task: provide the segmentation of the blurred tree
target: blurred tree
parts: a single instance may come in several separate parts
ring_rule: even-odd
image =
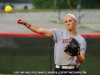
[[[53,8],[53,0],[33,0],[33,4],[35,7],[36,8]]]
[[[65,9],[77,8],[78,0],[60,0],[60,4],[60,8]],[[59,0],[57,0],[57,5],[58,7],[58,2]]]
[[[53,0],[53,6],[54,4],[53,8],[56,9],[56,6],[57,0]]]
[[[82,4],[83,8],[100,8],[100,0],[82,0]]]
[[[36,8],[48,8],[46,9],[51,8],[58,8],[59,4],[59,0],[33,0],[33,4],[35,7]],[[60,8],[63,9],[73,9],[71,8],[76,9],[77,8],[78,0],[60,0]],[[100,3],[99,5],[100,1],[100,0],[82,0],[82,8],[100,8]]]
[[[69,0],[67,0],[67,3],[70,8],[72,8],[71,1]]]

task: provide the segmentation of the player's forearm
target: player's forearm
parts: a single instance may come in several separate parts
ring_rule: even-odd
[[[40,27],[37,26],[26,22],[22,25],[26,26],[26,27],[34,32],[39,33],[39,31],[38,31]]]
[[[82,55],[81,54],[77,56],[77,60],[81,63],[83,63],[85,60],[84,56],[83,58]]]

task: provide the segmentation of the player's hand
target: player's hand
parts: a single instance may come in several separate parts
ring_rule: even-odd
[[[25,20],[19,19],[17,21],[18,24],[25,24],[27,22],[23,21]]]

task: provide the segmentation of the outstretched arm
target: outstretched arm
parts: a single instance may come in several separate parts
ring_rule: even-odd
[[[38,26],[33,24],[29,24],[29,23],[21,19],[20,18],[17,22],[18,24],[22,24],[23,25],[29,29],[36,33],[42,34],[49,37],[53,37],[52,32],[50,29],[42,28]]]

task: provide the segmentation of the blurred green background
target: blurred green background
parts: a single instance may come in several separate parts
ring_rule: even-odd
[[[57,8],[66,9],[77,9],[78,5],[80,8],[80,5],[82,9],[99,9],[100,7],[100,3],[99,5],[100,1],[98,0],[0,0],[0,9],[3,10],[6,5],[10,5],[14,8],[12,9],[21,9],[19,10],[26,9],[24,10],[33,9],[59,9]]]
[[[33,71],[34,73],[34,71],[38,72],[41,71],[39,72],[43,71],[41,72],[49,71],[53,71],[54,66],[54,62],[53,49],[54,43],[52,39],[50,38],[44,38],[40,37],[42,38],[24,37],[2,37],[3,39],[2,40],[4,44],[0,48],[0,73],[5,74],[14,74],[12,73],[20,74],[22,71],[27,72],[29,71],[29,73]],[[96,38],[86,38],[86,40],[88,44],[88,46],[86,52],[86,58],[85,63],[81,64],[80,71],[85,71],[86,73],[86,75],[98,75],[100,74],[99,69],[100,71],[100,66],[99,64],[100,60],[99,56],[100,57],[99,53],[100,51],[100,47],[99,45],[100,39]],[[29,74],[26,73],[21,73],[27,75]],[[40,74],[39,73],[34,74],[36,75]],[[9,44],[10,42],[10,46]],[[41,74],[42,75],[42,72]],[[43,74],[44,75],[44,72]]]

